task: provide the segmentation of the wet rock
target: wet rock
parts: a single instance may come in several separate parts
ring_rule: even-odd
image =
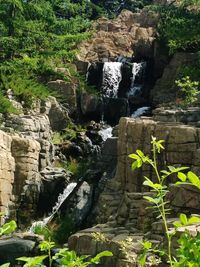
[[[12,264],[14,264],[16,258],[24,256],[32,256],[35,248],[36,244],[34,241],[17,238],[16,237],[14,238],[10,238],[6,240],[0,240],[0,264],[3,264],[9,262]]]
[[[86,93],[83,93],[81,96],[80,101],[81,111],[84,117],[90,118],[90,119],[98,121],[101,119],[103,111],[103,104],[102,100],[99,96]]]
[[[84,155],[83,151],[80,146],[79,147],[76,143],[68,141],[63,142],[60,146],[60,150],[61,152],[67,159],[74,158],[82,157]]]
[[[112,124],[116,124],[118,123],[120,118],[123,117],[128,116],[129,112],[129,107],[128,100],[124,98],[105,98],[104,101],[104,120],[109,123]]]
[[[52,207],[54,206],[58,199],[59,194],[61,194],[64,190],[70,179],[71,173],[65,171],[63,168],[47,167],[41,173],[42,179],[41,177],[41,182],[40,193],[37,205],[37,209],[40,215],[47,214],[51,212],[52,211]]]

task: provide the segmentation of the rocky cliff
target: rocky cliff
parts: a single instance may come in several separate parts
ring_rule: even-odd
[[[154,53],[153,45],[156,35],[155,27],[157,23],[157,14],[143,10],[139,13],[133,13],[125,9],[116,19],[110,20],[106,18],[101,18],[97,20],[94,26],[95,32],[93,36],[89,41],[85,42],[80,45],[80,51],[78,59],[85,62],[90,62],[101,61],[107,59],[113,59],[120,56],[125,57],[130,57],[138,55],[144,57],[152,57]]]
[[[162,225],[155,217],[151,210],[145,208],[149,205],[143,198],[144,194],[147,196],[151,194],[142,184],[144,175],[152,179],[155,177],[150,167],[144,165],[141,169],[131,172],[131,162],[127,155],[140,149],[146,154],[151,155],[151,136],[155,136],[159,139],[165,140],[165,149],[158,159],[159,167],[162,168],[169,165],[178,166],[188,166],[199,175],[200,129],[193,126],[185,125],[178,123],[164,123],[150,119],[139,119],[121,118],[119,126],[118,149],[118,157],[117,170],[114,178],[108,181],[100,197],[96,208],[97,218],[97,225],[92,228],[84,230],[70,237],[69,242],[70,247],[82,254],[94,254],[104,249],[108,249],[112,251],[115,256],[111,259],[105,261],[103,266],[137,266],[137,255],[140,249],[140,241],[145,238],[150,238],[155,243],[161,242],[164,237],[162,229]],[[183,211],[188,214],[195,213],[200,214],[200,200],[199,193],[191,187],[180,187],[182,188],[171,187],[169,197],[172,209],[172,217]],[[124,255],[123,246],[126,246],[126,252]],[[172,181],[177,179],[173,176]]]
[[[0,163],[0,210],[10,217],[15,219],[19,218],[23,225],[29,224],[32,218],[36,217],[36,209],[38,202],[39,195],[42,178],[40,172],[44,170],[47,166],[51,166],[54,155],[53,148],[51,141],[52,128],[56,129],[60,129],[59,125],[63,125],[62,120],[68,121],[68,116],[55,99],[56,98],[50,98],[44,103],[37,104],[37,108],[30,110],[29,114],[11,115],[7,116],[2,119],[0,134],[0,148],[1,152]],[[57,120],[60,118],[59,123]],[[55,110],[57,111],[55,115]]]

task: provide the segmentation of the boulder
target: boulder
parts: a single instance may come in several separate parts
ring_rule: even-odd
[[[81,111],[84,117],[85,117],[89,118],[93,120],[97,120],[97,121],[101,119],[103,110],[103,103],[101,98],[96,95],[90,94],[89,94],[85,92],[81,94],[80,103]]]
[[[0,264],[8,263],[9,262],[12,264],[14,264],[16,258],[26,256],[26,257],[31,256],[33,256],[33,254],[36,244],[34,241],[21,239],[16,237],[12,237],[14,238],[4,239],[6,240],[0,240]]]
[[[56,81],[52,81],[48,82],[48,87],[57,94],[57,98],[60,98],[61,102],[68,108],[70,113],[74,113],[76,111],[77,105],[76,94],[78,83],[74,81],[66,82],[68,81],[60,80],[54,80]]]

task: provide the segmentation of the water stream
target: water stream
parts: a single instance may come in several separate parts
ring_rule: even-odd
[[[52,213],[47,217],[40,221],[37,221],[33,223],[29,231],[32,232],[33,232],[35,227],[38,226],[42,227],[46,225],[52,220],[54,216],[58,211],[60,207],[63,203],[73,191],[77,185],[77,183],[69,183],[65,189],[64,189],[63,193],[61,193],[58,197],[58,199],[56,203],[52,209]]]

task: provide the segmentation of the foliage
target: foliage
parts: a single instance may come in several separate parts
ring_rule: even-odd
[[[52,238],[53,234],[53,230],[47,226],[46,225],[44,226],[40,224],[37,224],[33,227],[31,227],[31,231],[35,234],[39,235],[44,236],[44,237],[45,240],[54,239]]]
[[[70,215],[71,214],[64,214],[66,215],[62,215],[56,219],[56,222],[54,226],[49,225],[52,229],[52,234],[51,238],[58,244],[63,244],[66,242],[67,242],[68,237],[72,234],[75,233],[75,229],[73,221]]]
[[[123,9],[127,9],[135,12],[136,11],[139,9],[141,9],[146,5],[148,5],[152,3],[154,1],[150,0],[114,0],[116,1],[104,0],[99,1],[97,0],[92,0],[93,3],[100,6],[106,15],[110,17],[113,17],[120,13]]]
[[[10,234],[10,233],[14,232],[17,227],[16,222],[13,220],[9,221],[11,222],[6,223],[1,226],[0,227],[0,236]]]
[[[187,266],[197,267],[199,266],[200,258],[200,237],[199,233],[196,237],[191,236],[190,234],[186,232],[187,233],[182,234],[178,241],[179,247],[177,251],[177,257],[178,261],[174,263],[174,267],[189,267]]]
[[[160,19],[158,28],[159,36],[160,41],[164,43],[168,46],[170,54],[175,53],[178,49],[178,51],[182,50],[187,51],[198,51],[200,47],[200,1],[184,1],[175,1],[171,4],[165,5],[160,5],[153,7],[160,15]]]
[[[179,95],[178,97],[182,99],[182,103],[184,106],[188,106],[192,104],[197,101],[198,98],[197,97],[199,93],[198,89],[199,85],[199,82],[197,81],[192,81],[189,76],[186,76],[180,79],[175,81],[175,83],[179,89],[178,95]]]
[[[51,254],[51,249],[55,247],[55,243],[50,241],[43,241],[39,246],[41,252],[44,252],[48,254],[40,256],[32,257],[21,257],[17,260],[22,261],[26,263],[22,266],[28,267],[43,266],[47,266],[43,264],[44,259],[48,258],[49,262],[49,267],[51,267],[53,263],[54,262],[55,262],[59,265],[65,267],[85,267],[90,266],[95,263],[95,265],[99,263],[101,258],[104,257],[112,256],[112,253],[108,251],[104,251],[98,254],[94,257],[89,258],[89,256],[82,256],[78,257],[75,251],[70,251],[66,248],[60,249],[53,257]]]
[[[176,228],[173,230],[169,229],[168,221],[167,220],[167,216],[170,212],[166,198],[168,191],[168,181],[169,177],[173,175],[177,175],[178,180],[177,185],[181,185],[187,183],[192,185],[199,189],[200,189],[200,179],[193,172],[189,171],[185,174],[184,172],[189,168],[187,167],[181,167],[167,166],[167,170],[162,170],[159,172],[157,161],[157,154],[161,153],[164,148],[163,144],[165,140],[158,140],[158,142],[154,136],[151,142],[153,149],[153,157],[152,159],[148,156],[144,154],[141,150],[136,150],[136,153],[130,154],[129,157],[135,161],[132,164],[132,170],[139,168],[144,164],[150,165],[153,169],[158,180],[154,182],[149,179],[146,175],[144,180],[143,185],[148,186],[152,192],[152,196],[143,196],[151,205],[153,209],[155,209],[158,214],[157,218],[162,220],[164,225],[164,229],[167,240],[167,251],[164,252],[168,260],[169,265],[173,266],[174,262],[172,256],[171,242],[172,238],[176,232]],[[175,227],[183,226],[195,223],[200,222],[200,218],[196,216],[189,218],[184,214],[180,214],[180,218],[179,222],[174,223]],[[144,252],[140,259],[141,266],[145,266],[145,262],[147,258],[146,253],[150,250],[152,250],[152,245],[149,241],[144,243]]]

